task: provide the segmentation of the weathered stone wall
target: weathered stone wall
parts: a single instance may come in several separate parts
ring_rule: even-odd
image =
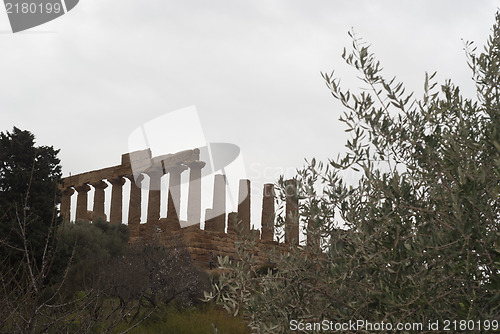
[[[148,227],[144,223],[141,227],[141,236],[131,240],[131,244],[144,243],[158,243],[168,248],[187,249],[191,256],[192,261],[200,267],[204,269],[208,269],[211,260],[215,265],[217,256],[227,256],[233,259],[238,259],[235,249],[235,242],[239,240],[236,233],[228,233],[213,231],[202,230],[197,226],[192,226],[168,232],[156,232],[154,228]],[[263,252],[279,244],[274,241],[265,241],[261,240],[259,246],[259,251],[253,255],[257,259],[257,263],[264,264],[269,261]],[[258,235],[257,231],[252,231]]]

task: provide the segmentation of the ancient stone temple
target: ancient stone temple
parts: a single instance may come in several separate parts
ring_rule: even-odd
[[[275,245],[274,234],[275,200],[273,184],[266,184],[263,189],[261,231],[251,230],[251,180],[240,180],[239,187],[237,212],[226,212],[226,180],[224,175],[214,175],[213,206],[205,210],[204,230],[200,229],[201,212],[202,169],[206,163],[199,160],[200,151],[196,149],[154,157],[153,158],[150,149],[122,154],[121,164],[64,178],[61,187],[62,195],[60,211],[64,221],[70,221],[73,213],[77,220],[94,220],[100,217],[112,224],[127,223],[130,231],[130,243],[158,242],[167,247],[184,247],[188,249],[193,260],[206,267],[212,255],[235,255],[234,243],[237,239],[237,232],[254,234],[263,247]],[[298,201],[293,192],[286,199],[287,226],[285,230],[285,243],[297,245],[299,237],[299,226],[293,218],[298,215]],[[187,221],[180,221],[181,181],[181,173],[189,173],[189,181],[187,199]],[[167,210],[166,217],[161,217],[161,179],[168,177]],[[127,179],[130,180],[130,193],[126,204],[123,200],[123,187]],[[141,187],[147,189],[147,212],[142,213],[143,193]],[[93,189],[93,206],[91,211],[88,207],[90,190]],[[128,220],[124,221],[122,215],[124,204],[128,209]],[[105,189],[111,185],[111,198],[106,198]],[[71,207],[71,197],[76,194],[76,208]],[[109,218],[105,213],[105,206],[110,203]],[[147,221],[141,221],[141,216],[145,216]],[[150,183],[142,187],[146,179]],[[293,188],[293,183],[286,184]]]

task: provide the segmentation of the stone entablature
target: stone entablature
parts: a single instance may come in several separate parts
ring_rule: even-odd
[[[183,164],[190,164],[198,161],[200,152],[196,149],[183,151],[173,154],[168,154],[156,157],[152,157],[151,150],[144,150],[123,154],[121,160],[121,164],[116,166],[104,168],[97,170],[69,176],[62,179],[63,183],[62,188],[74,187],[86,184],[90,184],[104,180],[108,180],[120,177],[128,177],[137,176],[142,173],[148,174],[158,172],[165,174],[165,169],[171,168]]]

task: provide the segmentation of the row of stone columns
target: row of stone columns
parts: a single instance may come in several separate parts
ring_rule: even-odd
[[[190,171],[188,199],[188,225],[199,223],[201,218],[201,170],[206,163],[197,161],[186,166],[180,165],[164,170],[169,173],[169,182],[167,216],[167,220],[179,221],[178,211],[180,207],[180,187],[181,173],[189,167]],[[128,219],[129,226],[138,226],[141,221],[141,209],[142,197],[141,184],[144,178],[142,174],[136,178],[132,176],[118,177],[108,180],[112,186],[111,197],[110,223],[122,223],[122,206],[123,186],[126,177],[130,179],[131,183]],[[206,209],[205,231],[225,232],[226,224],[226,177],[222,175],[215,175],[212,209]],[[232,233],[239,231],[246,233],[250,232],[251,211],[251,185],[250,180],[240,180],[238,198],[238,211],[229,213],[227,220],[227,232]],[[298,244],[299,238],[299,227],[297,186],[295,180],[287,180],[286,185],[286,192],[285,243],[292,244]],[[76,190],[77,194],[76,220],[89,220],[87,207],[89,184],[84,184],[73,188],[67,188],[62,191],[61,208],[61,213],[65,221],[69,221],[71,208],[71,196]],[[265,184],[263,188],[261,231],[261,239],[265,241],[273,241],[274,237],[275,203],[274,184]],[[164,172],[148,172],[150,185],[148,197],[147,222],[158,222],[160,218],[161,180]],[[95,189],[92,221],[99,217],[106,219],[104,210],[105,190],[109,185],[101,180],[90,184]]]
[[[161,171],[147,172],[150,182],[147,212],[147,222],[157,222],[160,218],[161,196],[161,178],[166,171],[170,177],[169,181],[167,218],[179,222],[178,211],[180,207],[180,200],[181,194],[180,189],[181,173],[189,167],[190,171],[190,177],[188,203],[188,224],[196,224],[200,222],[201,210],[201,169],[205,166],[204,162],[196,161],[185,166],[180,165]],[[102,180],[99,181],[63,189],[61,201],[61,214],[64,221],[69,221],[71,213],[71,197],[76,189],[77,195],[76,220],[94,220],[100,217],[106,220],[106,216],[104,210],[105,190],[109,185]],[[122,210],[123,186],[127,177],[131,182],[128,221],[129,226],[139,225],[141,220],[141,212],[142,194],[141,185],[144,177],[141,173],[135,180],[133,176],[119,176],[107,180],[112,185],[109,223],[123,223]],[[87,209],[88,203],[88,193],[91,185],[94,189],[94,200],[92,217],[89,217]]]
[[[239,186],[238,205],[238,212],[229,212],[227,220],[227,231],[230,233],[235,233],[239,231],[246,233],[250,232],[251,198],[251,185],[250,180],[240,180]],[[224,175],[216,175],[214,181],[214,192],[212,209],[206,209],[205,230],[221,232],[225,231],[226,222],[225,220],[226,180]],[[286,202],[285,235],[285,243],[294,244],[298,244],[299,235],[298,199],[297,192],[296,181],[289,179],[286,183]],[[261,223],[261,239],[265,241],[273,241],[274,237],[275,205],[274,184],[265,184],[263,188],[262,210]]]

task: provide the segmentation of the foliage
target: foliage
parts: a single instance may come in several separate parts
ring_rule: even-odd
[[[204,290],[209,289],[209,280],[205,273],[197,269],[192,263],[188,251],[180,249],[168,249],[158,245],[146,245],[144,246],[132,246],[125,255],[108,262],[101,272],[101,288],[110,295],[119,298],[122,304],[137,300],[146,300],[153,306],[167,305],[174,301],[181,307],[190,307],[199,303]]]
[[[50,147],[34,147],[34,137],[31,133],[14,128],[13,133],[0,133],[0,333],[90,333],[95,332],[106,333],[115,332],[119,324],[126,331],[139,325],[159,308],[174,302],[183,307],[192,306],[198,303],[203,290],[210,288],[208,278],[194,268],[185,252],[153,246],[129,248],[128,243],[129,235],[127,225],[111,224],[99,219],[93,222],[83,221],[61,224],[57,208],[59,200],[58,184],[61,175],[57,151]]]
[[[387,80],[369,47],[352,33],[353,50],[343,54],[344,60],[358,71],[364,87],[360,93],[344,90],[333,74],[322,74],[332,95],[346,108],[341,118],[351,136],[346,145],[348,152],[324,164],[312,160],[297,176],[300,205],[300,222],[310,225],[304,230],[309,242],[299,247],[280,248],[268,255],[277,268],[264,275],[258,275],[255,264],[245,260],[231,265],[227,259],[221,259],[221,265],[229,268],[230,272],[220,277],[215,298],[234,314],[242,313],[250,319],[250,326],[254,332],[284,332],[289,328],[291,320],[310,322],[326,320],[340,322],[359,319],[374,322],[403,323],[453,320],[498,320],[500,316],[500,279],[499,229],[500,201],[500,14],[496,14],[496,23],[484,51],[478,56],[472,43],[466,43],[468,61],[477,89],[477,101],[463,97],[458,87],[447,81],[439,88],[433,80],[434,74],[425,77],[423,98],[417,100],[393,79]],[[243,254],[252,252],[255,243],[248,241],[242,243],[239,251]],[[356,181],[345,179],[347,172],[359,176]],[[283,180],[278,183],[282,194],[287,192]],[[278,220],[281,225],[284,220],[282,212]]]
[[[55,251],[54,245],[56,241],[54,232],[59,222],[57,215],[57,205],[59,201],[58,185],[61,175],[61,169],[57,156],[58,150],[47,146],[35,146],[34,135],[14,127],[12,132],[0,133],[0,320],[0,329],[7,327],[9,332],[20,332],[33,333],[52,323],[54,318],[40,324],[39,319],[45,317],[48,306],[52,307],[54,317],[63,316],[65,307],[53,305],[60,292],[61,285],[55,286],[52,292],[47,289],[47,282],[51,272]],[[62,276],[64,281],[65,274],[63,271]]]
[[[12,132],[0,132],[0,234],[2,238],[0,246],[0,257],[10,256],[9,261],[14,264],[19,263],[22,256],[22,238],[18,222],[22,221],[26,223],[25,231],[29,245],[33,250],[36,260],[40,263],[47,235],[52,234],[48,231],[55,221],[56,225],[60,221],[55,218],[57,214],[56,206],[59,202],[59,197],[57,185],[61,177],[60,161],[57,157],[59,150],[55,150],[52,146],[35,146],[35,136],[28,131],[24,131],[14,127]]]
[[[110,224],[99,217],[95,222],[83,221],[79,221],[75,223],[69,222],[60,225],[58,229],[58,235],[60,239],[59,247],[60,251],[55,260],[54,270],[59,277],[63,273],[72,254],[74,253],[71,265],[68,272],[69,278],[65,286],[68,293],[71,295],[80,290],[91,287],[98,279],[100,267],[114,259],[127,253],[129,236],[128,227],[122,224]]]
[[[128,247],[128,228],[124,225],[113,225],[100,220],[94,223],[82,222],[60,225],[53,250],[44,254],[41,266],[36,265],[31,259],[31,249],[25,247],[23,260],[18,267],[7,265],[2,266],[0,272],[0,332],[19,333],[69,332],[74,333],[101,333],[124,332],[136,327],[158,310],[172,304],[181,309],[199,304],[203,291],[210,288],[208,277],[194,267],[187,252],[176,249],[171,250],[155,245],[149,245],[132,247]],[[24,226],[21,221],[20,229],[24,232]]]
[[[158,245],[131,246],[123,255],[111,258],[100,265],[97,270],[96,280],[84,292],[96,296],[94,305],[83,309],[77,308],[79,315],[78,330],[82,329],[82,325],[86,325],[94,319],[92,331],[103,333],[108,332],[126,332],[135,328],[143,328],[143,322],[162,310],[164,315],[168,305],[175,304],[180,310],[198,304],[203,290],[209,288],[209,282],[207,277],[196,269],[191,262],[187,252],[175,249],[166,249]]]
[[[49,284],[52,268],[56,254],[54,244],[57,243],[53,235],[55,228],[55,218],[47,228],[47,233],[44,244],[38,250],[42,254],[37,254],[32,246],[29,231],[31,221],[29,219],[30,215],[26,212],[30,209],[24,206],[16,214],[15,220],[12,225],[18,235],[19,245],[12,244],[8,241],[2,240],[3,247],[13,250],[20,260],[13,261],[9,252],[0,258],[0,332],[17,333],[38,333],[45,332],[53,326],[65,320],[72,313],[71,308],[75,302],[61,303],[61,291],[67,276],[67,270],[61,273],[59,281],[54,284]],[[73,254],[69,258],[70,263]],[[29,197],[29,192],[25,197]]]
[[[120,240],[122,249],[127,246],[128,235],[126,227],[107,227],[101,222],[92,227],[95,231],[107,230],[107,235],[99,239],[86,232],[92,232],[85,223],[78,224],[79,228],[66,228],[66,234],[60,232],[52,235],[57,229],[54,218],[48,229],[41,255],[37,254],[31,246],[30,236],[27,232],[29,225],[29,214],[22,212],[16,215],[15,227],[19,234],[21,247],[15,247],[3,240],[3,244],[21,254],[20,261],[13,262],[8,254],[0,259],[0,333],[30,333],[61,332],[87,333],[92,331],[100,324],[106,322],[106,328],[100,332],[109,331],[124,318],[124,311],[128,310],[115,302],[111,296],[97,286],[89,284],[89,289],[75,291],[68,295],[68,282],[74,287],[74,267],[86,260],[82,256],[93,256],[85,252],[85,244],[75,247],[75,239],[84,240],[90,238],[95,241],[102,241],[103,245],[92,245],[93,250],[99,249],[105,254],[119,255],[116,239]],[[135,323],[142,321],[144,317],[136,317]],[[97,263],[106,257],[94,258]],[[70,239],[71,234],[74,238],[68,242],[64,237]],[[95,265],[94,270],[98,272],[99,267]],[[80,238],[75,238],[79,231]]]

